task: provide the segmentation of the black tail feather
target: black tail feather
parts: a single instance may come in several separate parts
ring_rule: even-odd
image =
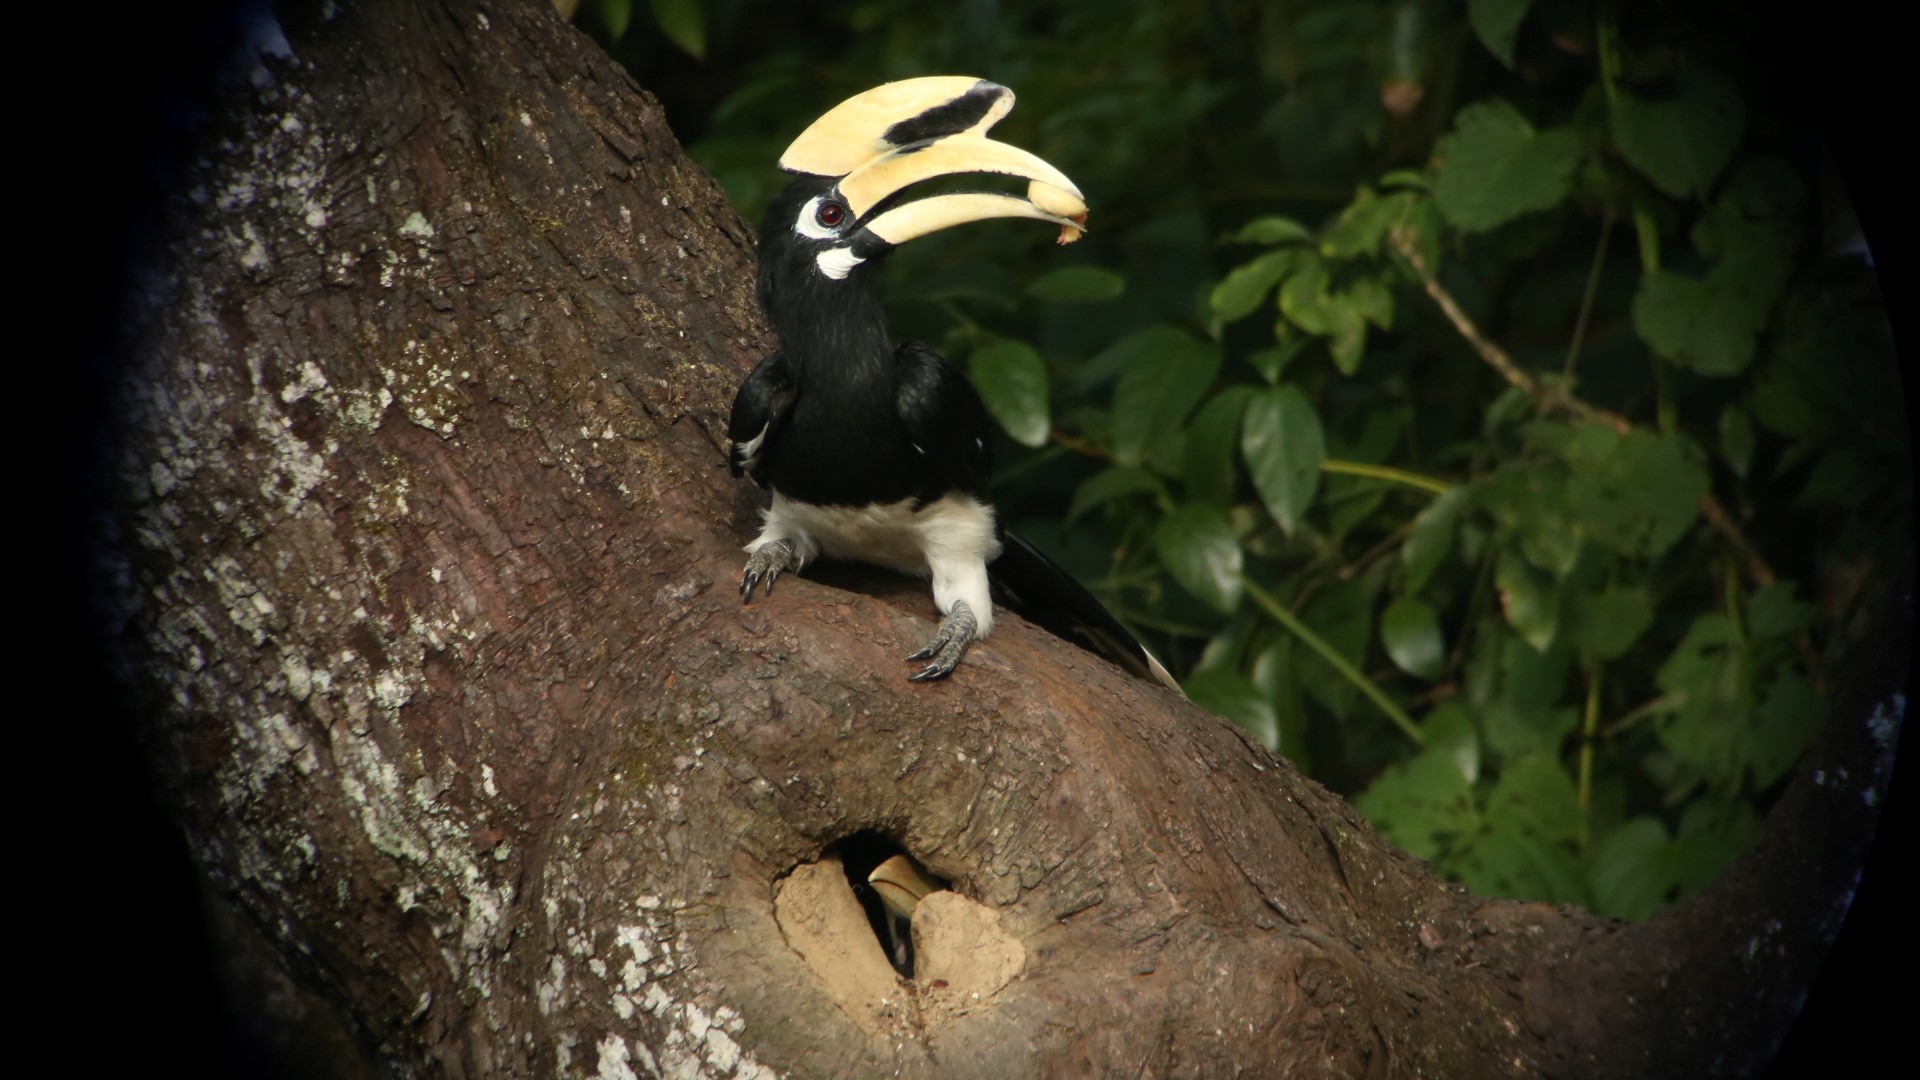
[[[987,567],[999,601],[1031,622],[1091,652],[1104,656],[1141,678],[1161,683],[1180,693],[1180,687],[1158,660],[1083,586],[1057,564],[1017,535],[1002,529],[1003,553]]]

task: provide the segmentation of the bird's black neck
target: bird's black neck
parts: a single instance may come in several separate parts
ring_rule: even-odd
[[[787,264],[778,282],[769,283],[763,270],[760,296],[799,390],[830,391],[834,388],[879,381],[891,387],[893,349],[885,314],[867,266],[858,268],[844,280],[832,280],[821,275],[809,260]]]

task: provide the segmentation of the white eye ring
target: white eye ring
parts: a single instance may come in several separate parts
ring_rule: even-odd
[[[824,195],[815,197],[803,206],[794,224],[795,232],[810,239],[819,240],[836,239],[840,235],[839,228],[825,225],[820,222],[821,207],[830,201]],[[836,202],[835,206],[840,208],[842,217],[839,225],[845,225],[850,216],[842,205]]]

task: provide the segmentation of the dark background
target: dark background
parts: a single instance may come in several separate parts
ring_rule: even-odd
[[[117,363],[116,298],[149,232],[148,219],[219,78],[220,62],[239,44],[248,6],[198,1],[100,11],[94,26],[66,27],[62,54],[30,80],[35,93],[16,99],[41,130],[14,149],[15,174],[37,192],[13,200],[15,215],[58,222],[44,243],[16,247],[16,264],[38,278],[28,289],[46,299],[14,309],[16,363],[53,376],[16,404],[32,446],[53,459],[22,471],[48,487],[17,520],[34,521],[49,506],[52,574],[28,564],[29,597],[45,582],[56,623],[51,634],[36,629],[31,605],[22,631],[44,642],[19,674],[51,692],[16,714],[15,726],[50,741],[16,754],[14,770],[25,777],[18,828],[32,853],[16,873],[15,924],[29,941],[20,987],[68,1037],[29,1028],[22,1047],[38,1046],[90,1072],[138,1074],[158,1069],[205,1077],[284,1075],[231,1015],[213,957],[197,877],[181,836],[152,798],[133,717],[113,691],[91,598],[91,514],[103,449],[111,443],[102,396]],[[1783,10],[1763,42],[1783,106],[1823,131],[1849,185],[1887,295],[1903,355],[1911,355],[1919,328],[1906,304],[1913,287],[1912,63],[1905,37],[1865,24],[1831,5]],[[1911,780],[1896,777],[1853,911],[1770,1076],[1800,1077],[1892,1055],[1910,997],[1913,890],[1904,865],[1913,833]],[[36,186],[28,177],[43,163],[54,182]],[[58,977],[44,990],[32,975],[48,968]]]

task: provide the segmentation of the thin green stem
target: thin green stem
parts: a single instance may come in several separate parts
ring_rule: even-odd
[[[1243,575],[1241,581],[1245,590],[1263,610],[1315,652],[1337,672],[1377,706],[1417,745],[1425,746],[1424,736],[1411,719],[1369,679],[1272,596]]]
[[[1320,467],[1323,472],[1344,475],[1350,475],[1402,484],[1435,494],[1445,494],[1451,487],[1444,481],[1417,473],[1392,467],[1338,459],[1323,459]]]
[[[1563,377],[1569,392],[1572,391],[1577,360],[1585,338],[1615,220],[1612,202],[1609,200],[1606,207],[1601,234],[1594,256],[1563,368]]]
[[[1577,841],[1583,855],[1588,851],[1590,842],[1592,771],[1599,712],[1602,666],[1597,662],[1587,671],[1588,683],[1579,759],[1577,793],[1580,819]]]

